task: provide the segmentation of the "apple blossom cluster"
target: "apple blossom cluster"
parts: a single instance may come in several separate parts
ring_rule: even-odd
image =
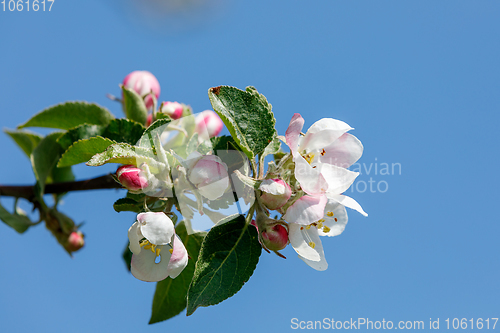
[[[336,236],[342,233],[347,223],[346,207],[367,215],[355,200],[343,194],[351,185],[359,174],[347,169],[361,157],[363,150],[361,142],[348,132],[353,129],[343,121],[327,118],[317,121],[303,134],[304,119],[297,113],[293,116],[284,136],[277,136],[291,150],[269,164],[265,175],[250,174],[241,170],[230,170],[220,151],[214,152],[210,146],[189,152],[183,148],[195,139],[198,149],[220,133],[223,123],[216,113],[208,110],[199,114],[193,119],[191,113],[183,114],[185,108],[177,102],[163,102],[158,111],[169,116],[172,121],[152,132],[153,145],[158,159],[151,161],[137,159],[136,165],[124,165],[118,168],[116,175],[117,180],[132,193],[142,193],[152,197],[175,197],[176,208],[189,222],[192,218],[192,211],[198,211],[202,215],[211,212],[205,207],[229,193],[250,203],[248,214],[252,219],[251,224],[257,228],[260,245],[267,251],[272,251],[284,258],[280,251],[290,244],[304,262],[316,270],[326,270],[327,264],[320,236]],[[158,281],[168,276],[175,278],[187,263],[187,252],[181,241],[175,237],[174,225],[168,216],[169,212],[146,212],[138,215],[137,220],[129,230],[130,248],[133,254],[131,266],[133,275],[144,281]],[[159,86],[153,75],[147,72],[133,72],[124,80],[124,85],[129,85],[144,97],[146,105],[153,93],[156,99],[159,95]],[[147,126],[156,119],[154,111],[150,115]],[[243,186],[247,191],[235,191]],[[272,211],[276,213],[276,218],[270,217]],[[149,94],[144,87],[152,88]],[[244,164],[252,165],[247,158]],[[220,213],[220,220],[226,216]]]

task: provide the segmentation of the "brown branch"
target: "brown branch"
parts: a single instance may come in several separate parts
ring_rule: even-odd
[[[116,188],[118,189],[123,187],[114,180],[111,174],[107,174],[96,178],[79,181],[46,184],[44,194],[54,194],[75,191],[88,190],[107,189]],[[31,201],[35,198],[34,186],[6,186],[0,185],[0,196],[7,196],[23,198]]]

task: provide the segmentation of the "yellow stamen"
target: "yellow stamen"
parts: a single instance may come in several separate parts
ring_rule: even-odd
[[[149,241],[145,240],[144,240],[140,242],[140,247],[143,247],[149,244]]]
[[[317,222],[322,223],[326,221],[323,219],[321,219]]]
[[[148,244],[144,246],[144,249],[147,250],[151,249],[152,245],[150,244]]]
[[[314,249],[316,245],[315,243],[311,241],[311,242],[308,243],[309,246]]]
[[[151,250],[155,255],[156,253],[156,245],[152,244],[151,249]]]
[[[332,212],[327,212],[326,216],[327,215],[329,217],[333,217],[334,215],[334,213]]]
[[[305,228],[307,229],[305,230],[309,230],[311,226],[312,225],[307,225]]]
[[[173,249],[169,249],[169,252],[172,254],[173,253]]]
[[[331,230],[329,227],[325,226],[323,228],[323,232],[326,233],[330,232]]]
[[[308,153],[310,154],[305,155],[304,158],[310,165],[313,162],[314,158],[314,154]]]
[[[159,248],[157,249],[156,250],[156,256],[159,256],[160,255],[161,249]]]

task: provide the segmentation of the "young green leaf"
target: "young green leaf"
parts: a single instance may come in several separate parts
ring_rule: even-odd
[[[86,140],[97,136],[101,136],[107,126],[99,125],[94,125],[84,124],[79,126],[78,126],[69,130],[60,137],[58,141],[61,146],[65,151],[76,142],[80,140]]]
[[[38,145],[42,138],[42,136],[36,133],[28,131],[14,130],[4,129],[4,132],[9,135],[24,152],[29,158],[34,148]]]
[[[113,140],[117,142],[122,142],[130,144],[135,145],[142,135],[145,129],[143,125],[135,121],[127,119],[116,119],[111,121],[102,134],[103,137]]]
[[[265,97],[257,92],[254,87],[247,87],[245,92],[234,87],[224,86],[214,87],[209,89],[209,97],[214,110],[218,113],[234,139],[241,148],[250,159],[263,152],[268,145],[277,135],[275,128],[275,119],[271,109],[272,108]]]
[[[124,112],[127,118],[135,121],[141,124],[146,124],[148,113],[145,103],[142,97],[135,92],[134,90],[128,89],[124,86],[122,86],[123,96],[123,104]]]
[[[92,125],[84,124],[67,131],[58,141],[64,150],[66,150],[77,141],[99,136],[118,142],[123,142],[131,144],[135,144],[140,139],[145,128],[140,124],[134,121],[126,119],[114,119],[107,125]]]
[[[231,221],[213,227],[204,239],[191,284],[188,293],[187,315],[191,315],[200,306],[215,305],[232,296],[242,288],[243,284],[249,280],[258,262],[261,250],[256,229],[246,224],[244,216],[239,215]]]
[[[42,111],[23,124],[17,127],[19,128],[32,127],[43,127],[63,129],[67,130],[78,126],[84,124],[107,125],[114,117],[108,110],[98,105],[84,102],[68,102],[56,105]]]
[[[168,278],[157,283],[156,289],[153,301],[152,315],[149,324],[166,320],[175,316],[184,310],[187,304],[187,294],[194,272],[200,249],[203,239],[206,235],[206,232],[200,232],[188,235],[184,222],[182,221],[176,226],[176,234],[180,237],[186,248],[190,258],[187,266],[178,277],[174,279]]]
[[[67,149],[60,159],[57,166],[62,167],[74,165],[81,163],[87,162],[96,154],[104,152],[108,147],[114,143],[112,140],[98,136],[87,139],[79,140]]]
[[[61,132],[56,132],[50,134],[43,138],[37,146],[33,151],[30,158],[34,173],[40,187],[41,192],[43,193],[47,178],[52,172],[52,170],[55,166],[60,157],[62,149],[57,140],[62,134]]]
[[[28,217],[24,215],[21,215],[16,213],[12,214],[8,211],[0,204],[0,220],[1,220],[9,226],[11,227],[19,233],[22,233],[26,231],[32,224],[32,223]]]
[[[144,148],[134,146],[124,143],[116,143],[109,146],[104,152],[94,155],[86,164],[89,166],[100,166],[109,163],[131,164],[137,166],[146,161],[153,173],[158,166],[159,166],[155,156],[151,150]]]

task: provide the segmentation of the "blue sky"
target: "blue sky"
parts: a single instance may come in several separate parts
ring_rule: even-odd
[[[282,2],[221,0],[190,13],[152,18],[140,17],[127,1],[55,1],[51,12],[3,12],[0,3],[0,107],[2,128],[13,128],[44,108],[68,100],[87,100],[103,105],[119,117],[123,116],[119,105],[105,98],[106,93],[119,94],[118,84],[132,70],[149,70],[157,76],[162,88],[160,99],[189,103],[196,112],[210,108],[207,89],[222,84],[242,88],[252,84],[272,102],[279,134],[283,134],[294,112],[302,113],[307,127],[325,116],[346,121],[366,148],[359,164],[363,168],[353,191],[346,192],[363,206],[369,218],[349,210],[349,222],[342,236],[322,240],[330,269],[324,272],[314,271],[297,258],[292,248],[285,249],[286,260],[264,253],[253,276],[236,296],[218,305],[199,309],[190,318],[182,314],[166,322],[147,327],[155,285],[136,280],[126,272],[121,255],[134,214],[113,212],[112,203],[126,192],[111,190],[68,195],[60,209],[83,224],[87,246],[70,259],[43,226],[34,227],[21,236],[0,223],[0,329],[18,332],[155,331],[256,332],[291,331],[291,319],[308,320],[367,318],[371,320],[420,321],[439,320],[444,331],[446,318],[498,318],[500,306],[499,224],[496,209],[499,197],[498,148],[500,53],[500,4],[496,1],[295,1]],[[34,180],[29,162],[6,135],[0,135],[3,150],[0,171],[0,184],[32,184]],[[116,166],[96,168],[81,166],[73,168],[79,180],[116,170]],[[400,165],[393,174],[378,174],[383,163]],[[2,205],[10,207],[12,200],[1,198]],[[363,188],[371,183],[380,189]]]

